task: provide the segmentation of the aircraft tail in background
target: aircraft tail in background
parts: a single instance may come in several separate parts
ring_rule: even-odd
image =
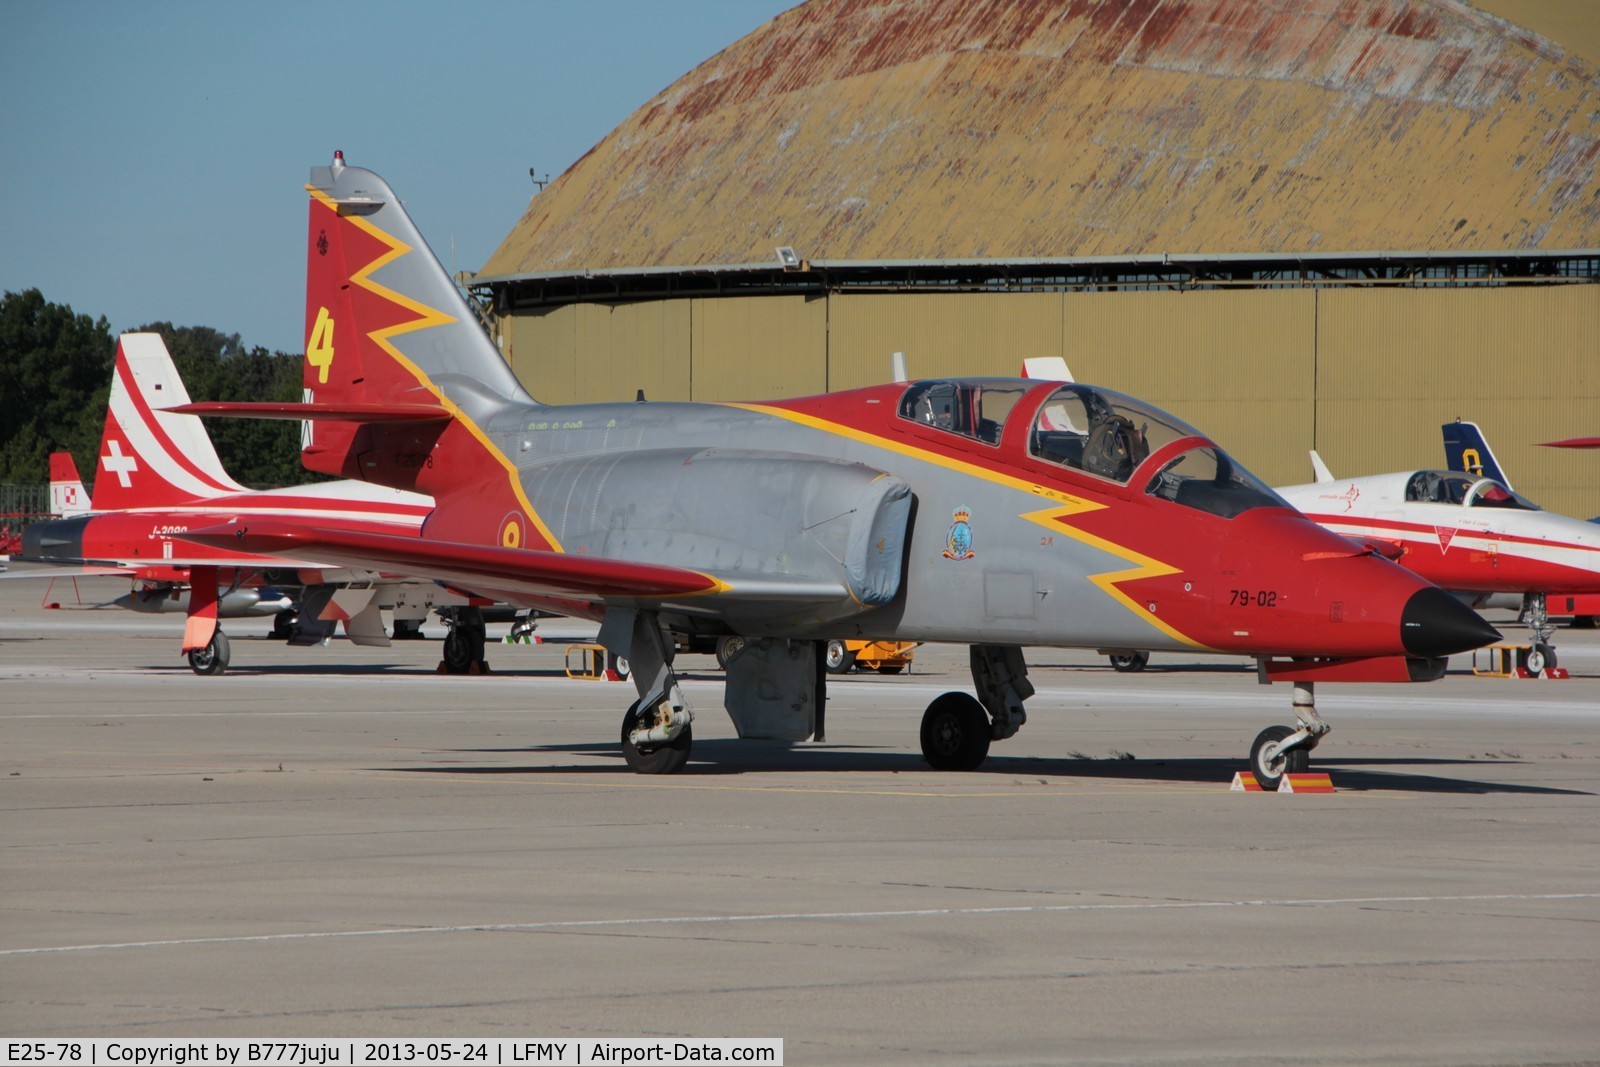
[[[1441,428],[1448,470],[1490,478],[1496,480],[1509,489],[1514,488],[1504,473],[1480,429],[1476,423],[1458,420],[1454,422],[1443,424]]]
[[[94,511],[183,504],[245,490],[227,474],[199,417],[162,409],[190,403],[186,389],[159,333],[130,333],[120,336],[91,504]]]
[[[49,458],[51,504],[50,513],[53,518],[69,517],[86,513],[90,510],[89,495],[82,482],[74,460],[70,452],[51,452]]]

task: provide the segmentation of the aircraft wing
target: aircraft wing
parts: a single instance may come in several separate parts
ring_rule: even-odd
[[[27,579],[62,579],[109,576],[132,576],[136,569],[119,565],[87,562],[81,565],[65,567],[59,566],[59,561],[54,561],[49,565],[13,556],[9,568],[0,573],[0,581]]]
[[[327,562],[367,568],[380,568],[438,580],[486,595],[509,599],[525,597],[621,602],[677,600],[710,595],[747,601],[794,604],[845,599],[849,594],[843,583],[780,575],[713,575],[692,569],[552,551],[491,546],[272,522],[222,525],[184,533],[180,537],[207,545],[270,555],[308,555]]]

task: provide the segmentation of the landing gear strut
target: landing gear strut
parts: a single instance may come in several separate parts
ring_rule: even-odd
[[[1331,729],[1331,725],[1321,718],[1315,708],[1313,681],[1292,682],[1294,690],[1293,702],[1299,729],[1278,725],[1268,727],[1257,736],[1251,747],[1250,759],[1252,772],[1263,789],[1273,792],[1279,788],[1284,774],[1306,772],[1309,767],[1309,753]]]
[[[1554,647],[1550,640],[1556,628],[1549,622],[1546,593],[1525,593],[1519,619],[1533,631],[1533,642],[1524,662],[1518,665],[1524,666],[1530,673],[1538,674],[1557,665],[1557,659]]]
[[[676,774],[688,761],[692,746],[691,723],[694,717],[670,667],[674,653],[673,643],[665,637],[656,612],[610,609],[604,618],[598,640],[613,655],[626,659],[639,697],[626,711],[621,725],[620,738],[623,755],[629,767],[639,774]]]
[[[1027,680],[1027,670],[1020,646],[973,645],[969,653],[977,697],[959,692],[944,693],[933,701],[924,714],[920,736],[924,759],[937,770],[975,770],[985,761],[991,741],[1013,737],[1027,719],[1023,703],[1035,690]]]

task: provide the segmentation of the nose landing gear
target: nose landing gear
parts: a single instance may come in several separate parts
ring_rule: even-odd
[[[1314,682],[1295,681],[1293,702],[1299,728],[1295,729],[1282,725],[1270,726],[1259,733],[1251,746],[1250,757],[1251,769],[1257,781],[1266,791],[1278,790],[1285,774],[1305,773],[1309,768],[1309,753],[1331,729],[1331,725],[1321,718],[1315,709]]]
[[[1556,628],[1549,623],[1546,593],[1524,593],[1519,619],[1533,631],[1533,641],[1524,661],[1519,664],[1535,675],[1557,666],[1557,659],[1554,646],[1550,640]]]

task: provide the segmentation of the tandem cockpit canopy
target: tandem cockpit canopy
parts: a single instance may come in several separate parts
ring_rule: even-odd
[[[1536,511],[1541,509],[1497,480],[1454,471],[1422,470],[1414,473],[1407,482],[1404,498],[1409,502],[1436,503],[1485,508],[1499,508]]]
[[[1025,445],[1033,458],[1123,485],[1130,483],[1147,459],[1166,448],[1169,454],[1144,485],[1149,494],[1226,518],[1256,507],[1289,507],[1284,501],[1193,427],[1150,404],[1116,392],[1076,383],[1065,383],[1051,391],[1039,407]],[[1037,395],[1039,382],[1010,379],[940,379],[910,383],[898,404],[900,418],[992,446],[999,446],[1005,424],[1027,395]],[[1167,446],[1190,439],[1194,446],[1174,453]]]

